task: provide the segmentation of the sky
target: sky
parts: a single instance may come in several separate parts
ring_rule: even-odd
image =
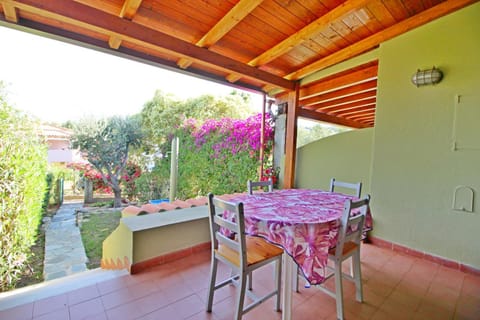
[[[203,94],[226,95],[233,91],[232,87],[227,86],[170,71],[116,56],[42,37],[0,26],[0,80],[5,83],[10,105],[46,122],[62,123],[68,120],[77,120],[83,117],[92,115],[99,117],[118,115],[124,116],[140,112],[144,103],[153,98],[155,91],[159,89],[166,93],[171,93],[182,99],[199,96]],[[251,93],[254,106],[261,110],[262,96]]]

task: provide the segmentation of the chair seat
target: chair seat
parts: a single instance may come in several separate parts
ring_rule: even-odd
[[[349,254],[357,249],[359,245],[351,241],[349,241],[344,244],[342,252],[342,256],[348,256]],[[329,250],[329,255],[334,256],[336,255],[336,248],[333,248]]]
[[[247,256],[247,261],[248,267],[255,264],[283,254],[283,249],[268,242],[262,238],[256,237],[246,236]],[[240,267],[239,257],[238,252],[232,249],[225,245],[219,245],[217,251],[216,249],[216,254],[221,255],[235,265]]]

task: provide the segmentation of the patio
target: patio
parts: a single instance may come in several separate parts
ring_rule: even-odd
[[[205,312],[205,304],[210,256],[209,249],[185,258],[151,268],[136,275],[124,275],[81,288],[64,292],[58,295],[36,300],[26,304],[0,311],[0,318],[13,320],[68,319],[171,319],[232,319],[234,287],[228,285],[216,294],[212,315]],[[345,306],[347,319],[477,319],[480,312],[480,277],[454,270],[432,262],[389,250],[370,244],[363,244],[362,255],[362,266],[365,300],[363,304],[355,302],[351,283],[345,281]],[[294,319],[336,319],[334,300],[315,288],[306,289],[301,286],[300,293],[294,293]],[[265,303],[245,315],[244,319],[281,319],[281,314],[273,311],[273,302],[271,298]],[[271,286],[271,272],[267,269],[259,270],[264,276],[257,275],[254,290],[263,290],[264,286]],[[231,270],[222,267],[221,273],[227,275]]]

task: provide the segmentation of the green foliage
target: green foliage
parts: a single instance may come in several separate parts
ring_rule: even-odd
[[[80,230],[88,260],[87,267],[91,269],[100,267],[100,263],[102,256],[102,249],[103,241],[118,227],[121,216],[121,211],[109,211],[91,213],[84,215]]]
[[[135,184],[138,195],[138,199],[142,202],[146,202],[153,199],[167,198],[169,197],[170,169],[170,158],[164,158],[160,159],[157,159],[153,168],[151,171],[144,171],[140,177],[136,181],[135,179]]]
[[[297,148],[317,140],[336,134],[347,131],[350,129],[337,126],[338,127],[326,125],[311,121],[304,120],[299,123],[297,131]]]
[[[261,115],[257,115],[244,120],[237,120],[226,118],[219,120],[209,120],[200,125],[190,120],[176,133],[180,141],[177,198],[185,199],[201,195],[203,196],[210,192],[217,194],[224,194],[238,192],[245,192],[247,179],[259,180],[258,171],[260,164],[259,155],[260,151],[261,121]],[[265,149],[265,166],[270,158],[273,142],[273,130],[267,118]]]
[[[157,90],[153,98],[144,105],[140,115],[143,129],[146,136],[146,140],[150,145],[145,147],[149,151],[156,148],[164,154],[170,149],[170,141],[174,133],[183,123],[187,118],[193,118],[199,121],[203,121],[207,119],[218,119],[226,117],[233,118],[243,118],[249,114],[249,97],[235,91],[224,97],[215,97],[211,95],[203,95],[199,97],[192,98],[185,101],[179,100],[169,94],[165,94],[161,91]]]
[[[121,207],[121,178],[125,171],[129,154],[130,148],[140,145],[142,137],[139,119],[132,117],[128,118],[116,117],[96,120],[86,118],[82,120],[74,126],[74,134],[72,138],[73,147],[78,147],[92,165],[100,174],[105,184],[112,188],[115,199],[114,207]]]
[[[35,242],[42,213],[42,206],[46,184],[47,150],[46,146],[37,136],[38,129],[33,121],[19,111],[8,105],[8,104],[0,82],[0,199],[1,203],[0,208],[0,289],[5,290],[13,286],[18,276],[24,268],[30,253],[29,249]]]

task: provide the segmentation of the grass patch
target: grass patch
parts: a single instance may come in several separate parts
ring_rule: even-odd
[[[101,267],[100,266],[102,255],[102,247],[103,241],[118,227],[121,216],[121,211],[111,210],[100,210],[95,212],[85,213],[84,212],[80,229],[81,234],[86,253],[89,260],[86,266],[90,269]]]

